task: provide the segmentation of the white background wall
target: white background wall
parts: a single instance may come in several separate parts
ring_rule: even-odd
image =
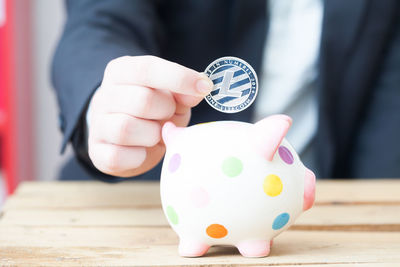
[[[34,124],[36,128],[34,133],[36,144],[34,151],[36,160],[35,165],[35,178],[41,180],[51,180],[56,179],[59,168],[67,157],[71,154],[70,148],[63,156],[59,155],[61,140],[61,135],[58,129],[58,110],[55,93],[51,86],[50,73],[51,61],[57,41],[60,36],[65,19],[64,0],[32,0],[32,32],[32,52],[34,92],[34,115],[35,119]]]

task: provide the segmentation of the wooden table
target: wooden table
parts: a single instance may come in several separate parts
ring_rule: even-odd
[[[270,256],[265,258],[243,258],[235,248],[223,247],[212,247],[204,258],[182,258],[177,255],[177,246],[178,238],[168,225],[161,209],[158,183],[129,182],[112,185],[98,182],[32,182],[22,184],[14,195],[7,200],[0,219],[0,266],[80,266],[84,265],[97,266],[296,266],[400,266],[400,180],[360,180],[356,181],[318,181],[316,205],[298,219],[296,224],[276,238]]]

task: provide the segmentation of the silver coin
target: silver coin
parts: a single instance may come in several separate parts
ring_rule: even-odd
[[[250,106],[254,101],[257,95],[258,89],[258,81],[256,73],[249,63],[239,58],[233,57],[223,57],[214,61],[208,66],[204,72],[212,81],[214,85],[213,89],[210,94],[205,97],[207,103],[217,110],[226,113],[236,113],[244,110]]]

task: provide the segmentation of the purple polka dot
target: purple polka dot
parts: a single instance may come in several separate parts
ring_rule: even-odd
[[[289,149],[284,146],[280,146],[278,150],[280,156],[283,161],[288,164],[292,164],[294,161],[293,155],[292,154]]]
[[[170,158],[169,165],[169,171],[171,172],[175,172],[179,167],[181,162],[181,158],[180,154],[177,153],[171,156],[173,157]]]

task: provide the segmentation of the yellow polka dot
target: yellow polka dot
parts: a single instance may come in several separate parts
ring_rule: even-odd
[[[276,175],[272,174],[270,175],[269,175],[264,179],[263,188],[264,192],[269,196],[273,197],[277,196],[282,192],[283,186],[281,179]]]

